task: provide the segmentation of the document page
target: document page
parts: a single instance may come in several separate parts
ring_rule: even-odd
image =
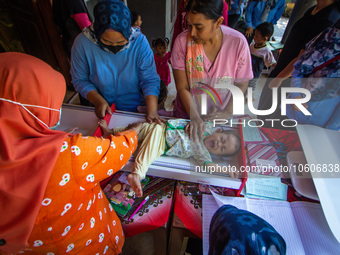
[[[213,216],[216,211],[218,210],[219,206],[216,201],[212,195],[208,195],[204,194],[202,196],[202,205],[203,222],[202,226],[203,228],[203,255],[207,255],[209,251],[209,233],[210,223]]]
[[[297,226],[299,230],[306,254],[317,255],[321,254],[324,255],[333,255],[340,254],[340,243],[336,239],[330,229],[326,220],[320,204],[316,204],[304,202],[294,202],[290,204],[295,217]]]

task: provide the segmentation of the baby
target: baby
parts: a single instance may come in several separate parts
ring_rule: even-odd
[[[128,181],[138,197],[142,196],[142,190],[140,181],[145,178],[146,173],[149,167],[156,159],[162,155],[173,156],[184,158],[188,158],[193,157],[200,166],[217,166],[212,161],[210,153],[219,156],[232,156],[239,152],[241,147],[241,140],[239,136],[230,131],[223,131],[220,129],[213,131],[213,123],[209,122],[205,123],[206,127],[206,131],[204,135],[202,143],[195,143],[190,140],[187,130],[189,129],[190,121],[183,119],[169,119],[166,123],[161,125],[154,123],[151,124],[138,122],[129,125],[129,127],[109,129],[105,121],[101,119],[98,124],[103,131],[103,136],[113,135],[124,130],[133,128],[138,133],[138,140],[140,148],[136,157],[132,171],[128,177]],[[237,173],[230,173],[231,177],[235,178]]]

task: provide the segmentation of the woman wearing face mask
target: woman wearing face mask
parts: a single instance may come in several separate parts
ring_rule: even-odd
[[[111,113],[110,107],[114,102],[116,109],[127,111],[136,112],[142,100],[140,90],[142,90],[145,100],[147,108],[147,121],[162,123],[157,111],[157,98],[159,94],[160,79],[157,73],[153,57],[153,53],[145,36],[137,29],[131,26],[131,14],[128,8],[119,0],[104,0],[97,4],[94,9],[94,25],[84,30],[76,39],[72,48],[71,57],[71,69],[72,81],[77,91],[95,106],[97,117],[103,118],[106,111]]]
[[[207,97],[208,112],[207,119],[227,119],[232,113],[232,100],[226,89],[219,90],[215,88],[221,99],[220,103],[211,87],[215,87],[215,84],[234,84],[240,88],[244,93],[248,85],[248,80],[253,77],[252,71],[250,51],[246,40],[242,34],[235,30],[223,25],[223,0],[190,0],[186,6],[188,30],[184,31],[177,37],[173,48],[171,60],[177,91],[177,96],[174,107],[174,117],[191,118],[190,132],[195,141],[197,130],[201,140],[203,136],[205,128],[204,123],[199,114],[201,105],[200,99],[203,89],[206,90],[215,97],[213,100],[219,103],[216,105],[210,97]],[[192,94],[196,94],[192,100]],[[202,85],[202,82],[209,86]],[[215,108],[209,106],[215,106],[219,106]]]
[[[138,129],[125,131],[117,135],[106,138],[84,137],[80,134],[73,136],[61,131],[51,130],[60,121],[60,111],[66,88],[63,76],[41,60],[23,53],[0,53],[0,60],[0,182],[0,254],[24,253],[28,254],[120,254],[124,241],[122,227],[120,222],[100,187],[99,182],[118,171],[126,164],[137,145],[137,137]]]

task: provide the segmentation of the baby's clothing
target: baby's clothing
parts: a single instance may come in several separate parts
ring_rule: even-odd
[[[133,173],[137,173],[141,179],[144,179],[149,166],[158,158],[162,155],[173,156],[184,158],[188,158],[192,157],[197,161],[198,165],[204,165],[207,163],[213,163],[209,152],[206,148],[203,143],[193,143],[185,132],[184,128],[188,124],[189,120],[183,119],[172,119],[161,125],[154,123],[151,124],[147,123],[143,123],[139,135],[138,133],[139,150],[135,160]],[[207,136],[213,134],[213,123],[209,122],[205,122],[206,126],[206,131],[203,139]],[[126,128],[114,128],[113,133],[120,132]]]
[[[164,54],[166,55],[162,58],[157,55],[157,54],[158,53],[154,54],[154,58],[156,65],[157,73],[159,74],[160,78],[165,84],[167,87],[171,80],[170,73],[170,69],[168,63],[169,60],[171,56],[171,53],[169,52]]]
[[[264,67],[264,66],[269,67],[274,64],[276,63],[276,61],[271,51],[267,45],[263,47],[259,48],[255,48],[255,42],[252,42],[250,46],[250,50],[252,59],[252,66],[254,77],[255,78],[261,77],[260,76],[260,75]]]

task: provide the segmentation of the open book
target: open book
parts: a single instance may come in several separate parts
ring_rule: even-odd
[[[247,210],[255,214],[269,222],[281,235],[285,239],[287,246],[287,255],[305,254],[310,255],[335,255],[340,253],[340,244],[333,235],[327,223],[320,204],[304,202],[294,202],[259,200],[235,197],[227,197],[218,195],[214,193],[212,195],[203,195],[203,255],[208,254],[209,246],[209,230],[211,219],[220,206],[226,204],[230,204],[240,209]]]
[[[211,174],[206,172],[198,172],[195,168],[195,163],[192,158],[187,159],[183,158],[167,156],[161,156],[150,166],[147,174],[160,177],[188,181],[201,183],[218,186],[228,187],[234,189],[240,189],[245,185],[245,180],[233,179],[224,173],[215,173]],[[106,118],[110,129],[117,127],[124,127],[131,123],[145,121],[145,116],[140,114],[133,113],[115,112],[108,118]],[[131,171],[137,150],[123,170],[126,171]],[[238,164],[237,160],[233,160],[233,163]],[[241,151],[244,155],[244,150],[241,150],[240,155],[242,158]],[[216,159],[217,162],[221,159]]]

